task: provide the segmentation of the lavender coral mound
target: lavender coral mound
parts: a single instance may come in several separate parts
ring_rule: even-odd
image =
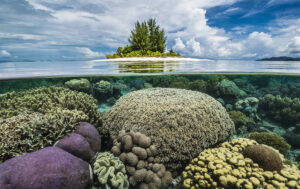
[[[95,127],[95,126],[89,123],[85,122],[80,122],[78,126],[76,128],[75,133],[82,135],[89,143],[92,149],[95,153],[99,151],[100,151],[101,147],[101,139],[99,133]]]
[[[130,130],[143,133],[152,139],[154,144],[158,150],[158,158],[160,162],[167,166],[167,168],[173,171],[180,169],[204,149],[223,141],[231,137],[234,130],[234,125],[226,111],[218,101],[207,95],[200,92],[181,89],[151,88],[132,92],[120,98],[118,101],[104,116],[103,124],[105,132],[109,132],[113,136],[117,136],[120,130]]]
[[[14,158],[0,164],[0,189],[10,189],[14,188],[27,189],[39,189],[43,188],[52,189],[85,189],[90,188],[92,182],[90,172],[90,167],[88,163],[74,156],[67,152],[55,147],[48,147],[38,151]]]

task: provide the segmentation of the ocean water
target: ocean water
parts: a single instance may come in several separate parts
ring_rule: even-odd
[[[158,154],[152,159],[151,150],[145,148],[149,158],[140,157],[139,169],[137,164],[129,165],[130,160],[123,159],[130,188],[138,188],[153,182],[143,181],[135,182],[129,167],[134,167],[135,171],[142,169],[147,171],[151,170],[158,175],[158,188],[245,188],[248,184],[254,188],[279,187],[300,188],[300,174],[299,170],[300,158],[300,62],[218,60],[200,60],[198,61],[127,62],[95,61],[45,62],[14,62],[0,63],[0,163],[5,162],[17,156],[51,146],[74,131],[74,126],[80,121],[86,121],[95,125],[102,139],[101,152],[111,151],[122,160],[122,153],[128,153],[134,150],[121,147],[124,134],[117,135],[123,129],[132,137],[137,136],[129,132],[140,132],[151,138],[151,144],[157,147]],[[233,157],[227,157],[221,165],[231,170],[223,174],[237,178],[232,181],[224,181],[221,173],[214,172],[218,169],[215,161],[223,159],[210,159],[207,154],[219,157],[220,153],[216,154],[209,149],[217,149],[219,145],[233,153]],[[259,155],[248,156],[245,149],[250,144],[248,139],[271,147],[278,153],[282,154],[280,161],[283,165],[278,167],[278,161],[272,153],[266,153],[269,157],[261,157],[266,151],[258,149]],[[96,180],[98,175],[94,172],[93,185],[98,188],[111,185],[109,181],[104,184]],[[166,170],[160,173],[153,171],[155,164],[164,164]],[[265,177],[263,182],[254,172],[263,175],[272,172],[273,179]],[[172,183],[164,176],[166,171],[171,171],[173,178]],[[245,169],[240,176],[235,175],[232,169]],[[245,161],[246,155],[253,163],[237,164]],[[139,143],[132,142],[134,147],[141,147]],[[238,156],[236,164],[230,161]],[[261,170],[256,169],[256,162]],[[265,161],[274,162],[267,165]],[[88,162],[93,166],[93,161]],[[221,146],[225,141],[229,142]]]

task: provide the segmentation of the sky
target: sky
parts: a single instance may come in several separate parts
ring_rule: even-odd
[[[184,56],[214,59],[255,59],[274,56],[283,56],[300,57],[300,0],[163,0],[78,0],[0,0],[0,60],[22,61],[27,60],[39,61],[80,60],[100,59],[116,51],[117,47],[127,45],[130,32],[133,28],[136,21],[143,21],[151,18],[155,18],[160,27],[164,29],[167,37],[167,49],[172,49]]]

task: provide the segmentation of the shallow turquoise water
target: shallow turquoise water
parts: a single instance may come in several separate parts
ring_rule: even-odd
[[[148,74],[190,73],[223,73],[221,72],[230,73],[271,73],[300,74],[300,61],[257,61],[235,60],[200,60],[198,61],[194,61],[150,62],[121,62],[99,61],[69,61],[61,62],[57,61],[49,62],[14,62],[0,63],[0,79],[19,78],[46,77],[65,76],[100,75],[113,75]]]

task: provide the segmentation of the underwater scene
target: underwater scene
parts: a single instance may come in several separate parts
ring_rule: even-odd
[[[12,79],[0,81],[0,188],[71,188],[80,189],[91,188],[95,189],[104,188],[120,189],[133,188],[151,189],[208,188],[268,188],[300,188],[300,77],[296,75],[276,74],[194,73],[192,74],[112,75]]]

